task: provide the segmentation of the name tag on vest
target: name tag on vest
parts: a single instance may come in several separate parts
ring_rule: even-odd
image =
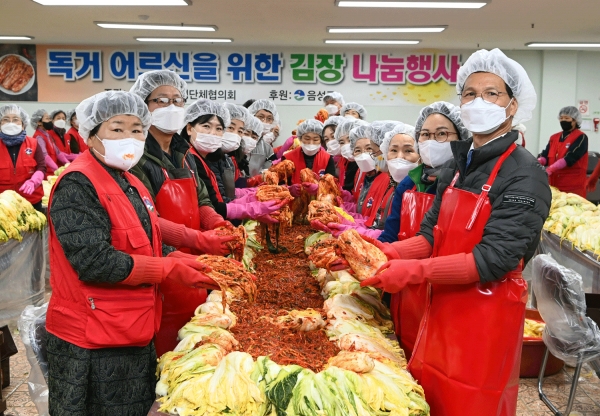
[[[533,208],[535,204],[536,199],[528,196],[516,195],[507,195],[506,193],[503,197],[503,203],[523,205]]]

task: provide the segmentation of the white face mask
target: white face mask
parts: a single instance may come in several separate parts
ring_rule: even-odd
[[[313,155],[317,154],[321,147],[320,145],[316,144],[306,144],[302,143],[301,146],[304,153],[309,156],[313,156]]]
[[[440,143],[434,140],[428,140],[418,144],[420,155],[424,164],[431,167],[436,168],[442,165],[453,157],[452,151],[449,142]]]
[[[213,153],[221,147],[222,137],[210,134],[196,132],[196,136],[192,142],[195,149],[200,152]]]
[[[341,146],[340,150],[341,156],[350,161],[354,161],[354,158],[350,143],[348,143],[346,144]]]
[[[484,134],[488,134],[493,132],[502,124],[507,120],[506,109],[511,103],[512,99],[506,107],[502,107],[494,103],[486,103],[481,97],[477,97],[472,103],[464,104],[460,107],[461,113],[461,118],[466,128],[473,133]]]
[[[411,162],[401,158],[395,158],[387,161],[388,170],[390,174],[395,181],[399,183],[407,176],[409,171],[419,166],[419,164]]]
[[[370,154],[366,153],[361,153],[361,154],[355,157],[355,161],[357,164],[361,172],[366,173],[373,171],[376,167],[376,163],[373,159]]]
[[[249,154],[255,149],[257,145],[257,141],[252,138],[253,137],[247,136],[242,136],[242,140],[244,145],[244,151],[243,149],[244,154],[248,155]]]
[[[160,107],[156,109],[151,113],[152,119],[152,124],[161,131],[166,134],[173,134],[181,130],[185,124],[185,109],[172,104],[167,107]]]
[[[331,104],[325,106],[325,110],[327,111],[329,115],[334,115],[338,113],[339,112],[339,108],[335,105]]]
[[[54,121],[53,123],[55,127],[60,129],[64,129],[66,125],[66,121],[61,119]]]
[[[221,148],[223,152],[228,153],[236,149],[240,146],[241,138],[240,136],[234,133],[230,132],[224,132],[222,137]]]
[[[357,118],[355,116],[348,114],[347,113],[344,117],[351,120],[356,120]]]
[[[7,123],[1,126],[1,132],[9,136],[12,136],[20,134],[23,130],[23,127],[15,123]]]
[[[272,129],[276,127],[276,125],[274,124],[264,123],[264,122],[262,123],[263,127],[263,134],[265,134],[271,132]]]
[[[144,152],[144,143],[146,142],[132,138],[128,138],[115,140],[100,139],[97,135],[95,137],[104,145],[105,151],[105,155],[103,156],[93,149],[96,154],[104,159],[105,164],[116,169],[127,171],[129,170],[138,163]]]
[[[262,138],[267,144],[272,144],[275,140],[275,136],[273,132],[270,132],[263,135]]]
[[[338,141],[334,139],[331,140],[326,143],[327,150],[327,154],[328,153],[332,156],[337,156],[341,154],[341,147]]]

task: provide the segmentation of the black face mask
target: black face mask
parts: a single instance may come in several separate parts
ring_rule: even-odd
[[[572,122],[568,121],[560,121],[560,124],[563,131],[566,132],[570,131],[572,128]]]
[[[220,149],[217,150],[217,151],[210,153],[206,155],[206,159],[209,161],[214,162],[221,160],[224,156],[224,152]]]
[[[42,126],[47,130],[52,130],[54,126],[52,121],[48,122],[42,122]]]

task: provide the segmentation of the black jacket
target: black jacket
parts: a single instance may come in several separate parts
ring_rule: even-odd
[[[484,230],[483,238],[473,251],[481,282],[489,282],[499,279],[508,272],[514,270],[522,258],[527,263],[535,253],[543,225],[548,215],[551,202],[551,194],[547,175],[534,156],[519,145],[503,164],[489,193],[492,211]],[[481,189],[487,180],[498,159],[518,137],[515,130],[479,148],[474,149],[470,165],[466,170],[466,162],[472,139],[465,141],[455,141],[450,144],[455,158],[443,165],[438,180],[437,193],[432,207],[423,220],[419,234],[424,236],[433,245],[433,229],[437,222],[443,194],[455,175],[457,168],[461,172],[455,187],[477,194],[481,194]]]

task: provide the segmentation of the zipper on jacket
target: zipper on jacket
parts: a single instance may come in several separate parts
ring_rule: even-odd
[[[88,299],[90,302],[92,311],[93,310],[97,309],[96,308],[94,301],[95,300],[91,297],[89,297]]]

